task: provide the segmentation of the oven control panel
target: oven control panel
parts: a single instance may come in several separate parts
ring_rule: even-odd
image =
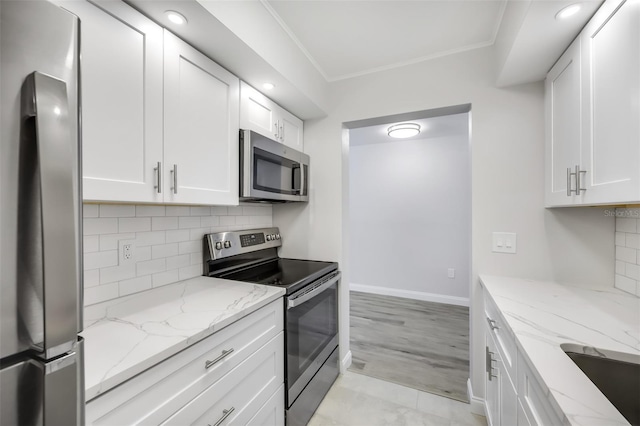
[[[240,254],[244,254],[263,249],[278,247],[282,245],[280,232],[278,228],[264,228],[241,231],[233,231],[210,234],[206,234],[204,237],[203,258],[205,265],[208,260],[224,258]]]

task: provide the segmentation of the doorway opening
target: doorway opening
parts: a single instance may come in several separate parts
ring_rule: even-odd
[[[467,382],[469,375],[469,297],[471,266],[471,196],[470,105],[464,105],[348,123],[348,217],[344,219],[348,228],[348,261],[350,296],[350,343],[352,358],[351,371],[467,402]],[[390,128],[400,123],[409,123],[420,132],[403,140],[389,137]]]

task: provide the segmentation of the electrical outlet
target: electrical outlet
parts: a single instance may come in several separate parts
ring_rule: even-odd
[[[136,240],[132,239],[130,240],[119,240],[119,264],[123,265],[124,264],[128,264],[135,261],[136,243],[135,245]]]
[[[455,278],[455,268],[448,268],[448,278],[452,279]]]

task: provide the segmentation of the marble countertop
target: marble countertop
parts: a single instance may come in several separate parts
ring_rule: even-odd
[[[177,353],[204,338],[284,295],[285,291],[279,288],[206,277],[198,277],[85,308],[84,330],[81,334],[85,340],[85,385],[87,401],[120,384],[137,374]]]
[[[561,349],[561,344],[569,343],[612,351],[640,355],[640,298],[613,288],[601,288],[492,276],[481,276],[480,279],[492,300],[496,303],[516,337],[518,348],[549,391],[549,400],[565,423],[572,425],[625,425],[629,424],[614,407]]]

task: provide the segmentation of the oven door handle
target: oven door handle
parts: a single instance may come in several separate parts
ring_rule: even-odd
[[[306,302],[315,297],[321,293],[325,291],[334,284],[340,280],[341,276],[341,272],[337,272],[334,276],[325,283],[310,291],[300,296],[293,299],[288,299],[287,310],[288,310],[298,306]]]

